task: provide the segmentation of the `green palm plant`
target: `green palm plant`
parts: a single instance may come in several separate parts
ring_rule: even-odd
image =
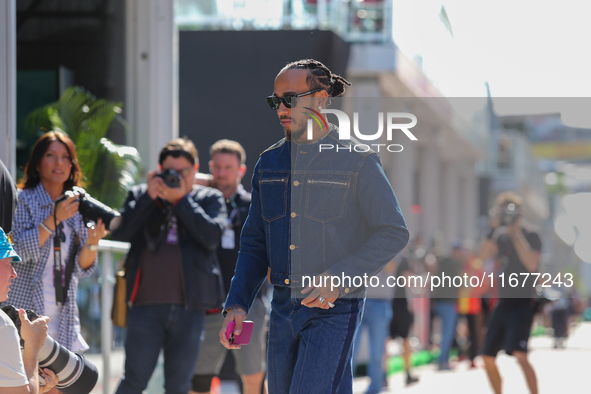
[[[140,174],[140,166],[141,160],[138,151],[133,147],[114,144],[105,136],[113,121],[119,122],[126,131],[129,127],[121,115],[121,104],[103,99],[98,99],[89,92],[80,87],[69,87],[57,101],[35,110],[30,113],[25,120],[25,124],[29,132],[38,133],[58,129],[66,133],[76,145],[78,158],[84,176],[85,190],[94,197],[113,208],[118,208],[122,206],[129,188],[137,182]]]

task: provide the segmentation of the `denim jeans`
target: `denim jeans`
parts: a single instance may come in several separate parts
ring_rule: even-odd
[[[436,300],[435,312],[441,319],[442,332],[441,351],[438,361],[440,365],[448,363],[449,355],[453,341],[456,329],[457,319],[456,302],[444,300]]]
[[[370,358],[368,364],[367,373],[370,378],[371,382],[366,392],[368,394],[375,394],[381,392],[384,378],[383,359],[385,348],[385,341],[388,335],[389,326],[392,315],[391,301],[379,299],[366,299],[362,321],[356,337],[355,343],[354,354],[358,353],[360,342],[361,344],[362,331],[365,326],[368,329]]]
[[[362,315],[363,299],[337,299],[332,309],[309,308],[300,304],[301,299],[291,298],[291,288],[275,286],[270,317],[270,325],[268,355],[268,386],[270,394],[296,394],[352,393],[352,365],[351,360],[354,336]]]
[[[188,311],[183,305],[157,305],[135,306],[130,311],[128,317],[128,328],[125,346],[126,355],[124,376],[115,394],[141,394],[146,387],[155,368],[161,347],[164,351],[164,366],[165,388],[166,394],[187,394],[191,387],[190,382],[194,371],[201,342],[204,324],[204,312]]]

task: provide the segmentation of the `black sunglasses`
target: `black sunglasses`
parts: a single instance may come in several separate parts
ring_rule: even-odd
[[[286,108],[293,108],[297,106],[297,98],[309,95],[325,89],[319,88],[314,90],[294,95],[286,95],[282,97],[272,96],[266,97],[266,101],[273,110],[277,110],[282,102]]]
[[[159,159],[159,163],[162,164],[166,158],[166,157],[171,156],[174,158],[185,157],[193,166],[195,163],[195,158],[188,151],[180,149],[175,149],[177,150],[170,150],[162,151],[160,154]]]

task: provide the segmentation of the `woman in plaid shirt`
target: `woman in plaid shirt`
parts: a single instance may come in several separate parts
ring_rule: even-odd
[[[18,277],[13,282],[7,303],[19,308],[32,309],[41,315],[50,316],[48,334],[71,351],[87,351],[88,346],[80,334],[79,314],[76,302],[78,279],[90,276],[95,269],[97,254],[97,246],[100,239],[106,235],[105,226],[101,221],[89,229],[85,225],[78,210],[78,202],[76,194],[67,198],[56,205],[55,201],[67,191],[80,184],[82,174],[77,161],[74,143],[64,133],[53,131],[45,134],[36,143],[25,170],[25,178],[21,182],[13,230],[16,251],[23,258],[23,263],[16,267]],[[64,289],[66,282],[65,273],[69,255],[74,252],[74,240],[78,235],[80,247],[76,251],[75,262],[68,288]],[[56,235],[61,241],[61,269],[56,265],[53,245]],[[58,300],[61,294],[55,292],[57,285],[65,296],[65,300]],[[62,280],[55,280],[56,274],[62,276]]]

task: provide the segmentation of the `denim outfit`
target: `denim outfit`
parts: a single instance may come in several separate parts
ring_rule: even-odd
[[[454,286],[442,286],[435,289],[432,295],[434,303],[434,313],[441,318],[441,332],[442,338],[440,346],[441,350],[438,360],[439,368],[444,370],[449,369],[449,355],[455,335],[457,320],[458,288]],[[437,275],[440,277],[446,276],[453,277],[461,275],[461,264],[455,257],[447,257],[439,261]]]
[[[339,277],[370,276],[381,270],[408,242],[408,232],[395,195],[381,167],[379,157],[373,152],[355,152],[351,147],[356,141],[339,141],[336,126],[331,125],[330,132],[320,140],[310,144],[291,143],[283,139],[262,153],[253,173],[251,208],[241,236],[241,246],[235,273],[226,302],[226,309],[241,308],[248,312],[270,266],[270,282],[275,286],[271,312],[268,354],[268,380],[270,393],[348,393],[352,392],[351,356],[353,339],[363,311],[364,287],[347,283],[339,287],[340,295],[332,309],[309,308],[301,305],[302,276],[311,276],[326,272]],[[320,143],[338,145],[340,150],[319,150]]]
[[[441,368],[448,368],[449,354],[454,340],[457,323],[457,316],[456,306],[457,302],[455,302],[443,299],[438,299],[435,303],[435,313],[441,318],[441,326],[442,336],[440,354],[438,358],[438,363]]]
[[[381,392],[383,386],[385,373],[383,363],[383,357],[385,349],[385,342],[388,335],[389,327],[392,316],[392,312],[391,301],[386,299],[377,299],[367,298],[365,304],[364,312],[362,321],[355,343],[355,351],[358,351],[361,340],[361,328],[366,327],[368,331],[369,345],[369,359],[367,365],[367,374],[370,378],[371,382],[365,394],[376,394]]]

